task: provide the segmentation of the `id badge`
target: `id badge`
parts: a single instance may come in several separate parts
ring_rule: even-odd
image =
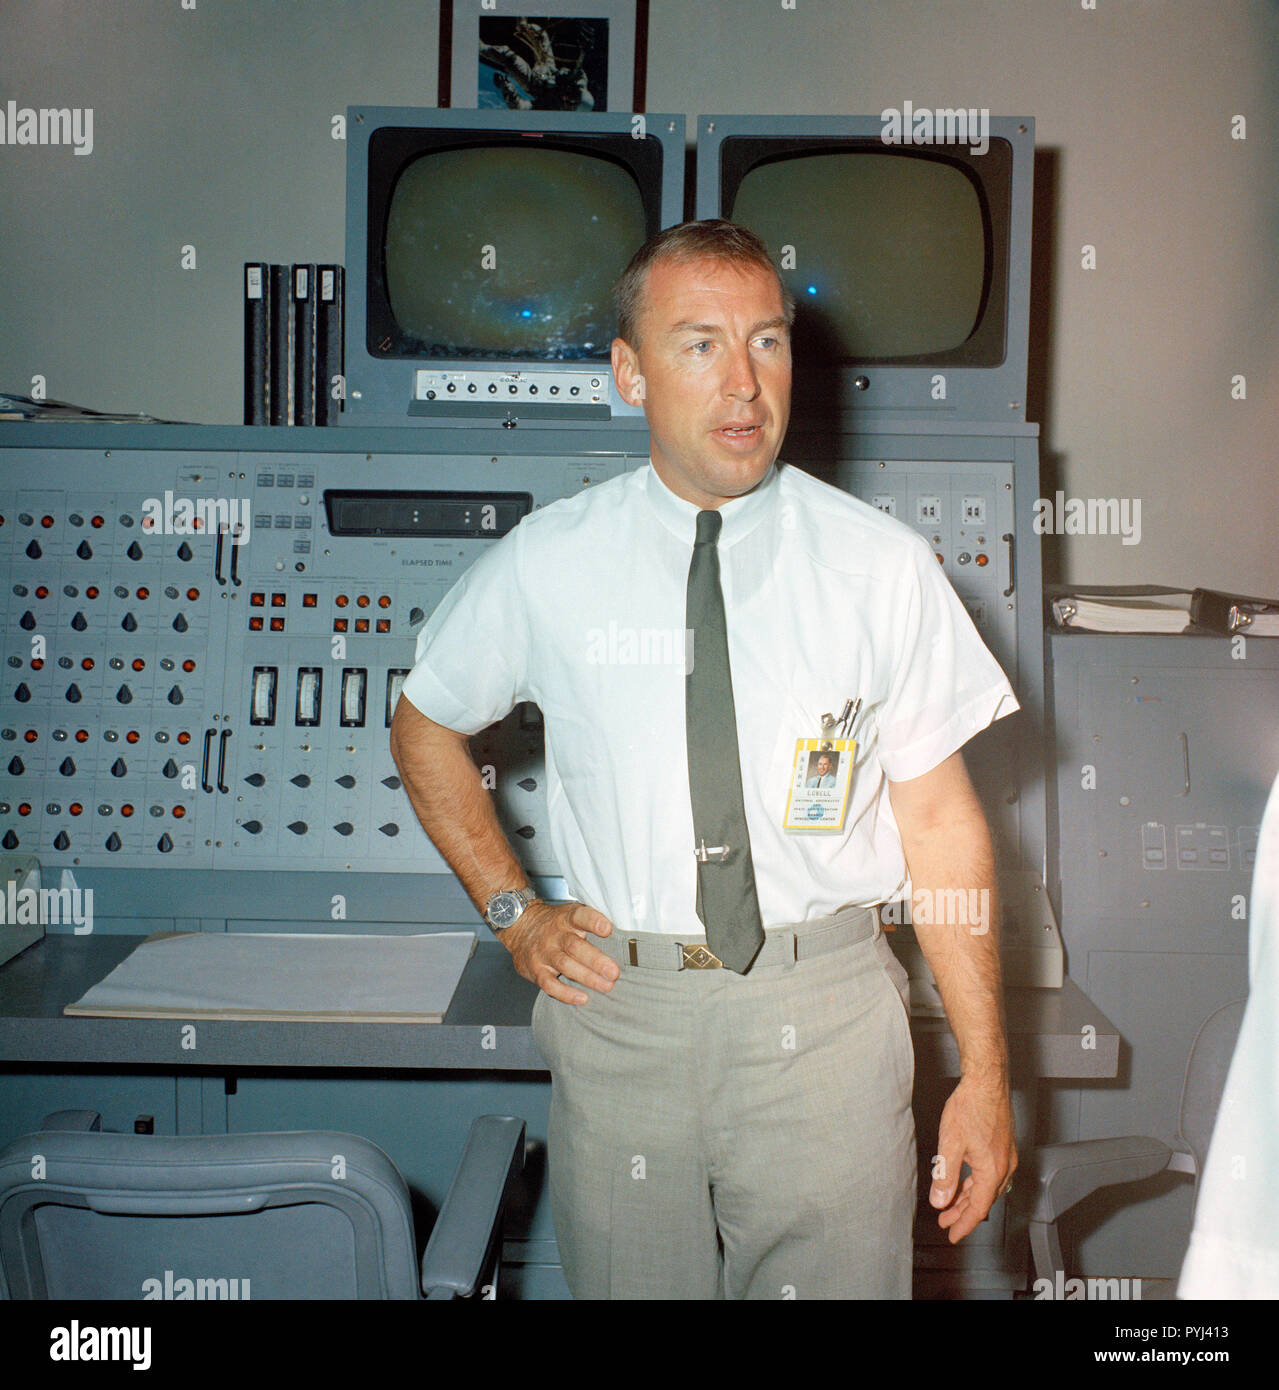
[[[844,828],[857,744],[854,739],[822,737],[797,740],[784,821],[785,831],[840,831]]]

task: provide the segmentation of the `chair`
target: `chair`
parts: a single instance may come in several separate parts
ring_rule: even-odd
[[[1064,1267],[1057,1225],[1061,1216],[1084,1198],[1103,1187],[1143,1179],[1164,1171],[1184,1173],[1196,1181],[1202,1172],[1247,1000],[1240,999],[1220,1007],[1202,1024],[1189,1053],[1182,1090],[1178,1134],[1184,1147],[1174,1149],[1152,1137],[1125,1137],[1088,1140],[1045,1146],[1031,1151],[1024,1165],[1037,1180],[1037,1194],[1029,1216],[1028,1228],[1035,1278],[1048,1278],[1057,1289]],[[1176,1278],[1169,1280],[1141,1280],[1141,1299],[1175,1298]]]
[[[95,1111],[63,1111],[46,1118],[42,1131],[17,1138],[0,1152],[0,1297],[16,1299],[192,1298],[313,1299],[398,1299],[467,1297],[491,1280],[500,1250],[502,1213],[523,1165],[525,1121],[511,1116],[477,1117],[418,1269],[408,1187],[384,1151],[356,1135],[325,1131],[175,1137],[104,1133]]]

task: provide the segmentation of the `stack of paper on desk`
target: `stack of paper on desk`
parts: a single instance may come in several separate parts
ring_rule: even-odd
[[[149,1018],[437,1023],[442,1020],[477,941],[472,931],[402,936],[340,934],[160,933],[150,937],[97,985],[63,1011],[68,1015]]]

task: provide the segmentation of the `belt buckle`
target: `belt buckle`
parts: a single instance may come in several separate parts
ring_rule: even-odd
[[[723,968],[723,962],[709,950],[703,943],[691,946],[678,942],[682,955],[681,969],[700,969]]]

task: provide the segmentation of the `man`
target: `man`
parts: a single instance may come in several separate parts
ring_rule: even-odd
[[[833,773],[831,759],[828,754],[822,753],[817,760],[815,776],[809,778],[806,784],[808,788],[828,789],[836,787],[836,779]]]
[[[392,748],[418,817],[527,978],[539,985],[533,1032],[554,1078],[547,1172],[564,1272],[576,1297],[909,1297],[916,1176],[911,1094],[914,1065],[901,971],[884,942],[875,905],[913,891],[995,887],[989,834],[957,749],[1017,702],[922,539],[859,501],[776,461],[789,417],[791,304],[759,239],[723,221],[670,228],[641,247],[620,283],[613,371],[621,397],[646,409],[652,464],[533,514],[471,567],[428,621],[392,727]],[[982,1220],[1015,1166],[996,939],[947,922],[919,931],[958,1041],[963,1074],[943,1113],[930,1199],[954,1242]],[[525,901],[525,876],[501,833],[464,741],[525,698],[537,701],[545,718],[548,809],[555,855],[577,902]],[[862,699],[845,821],[828,832],[792,834],[781,823],[800,739],[818,736],[821,713]],[[692,631],[692,663],[607,665],[591,640],[612,623],[646,631]],[[831,613],[839,613],[841,642],[829,642]]]

